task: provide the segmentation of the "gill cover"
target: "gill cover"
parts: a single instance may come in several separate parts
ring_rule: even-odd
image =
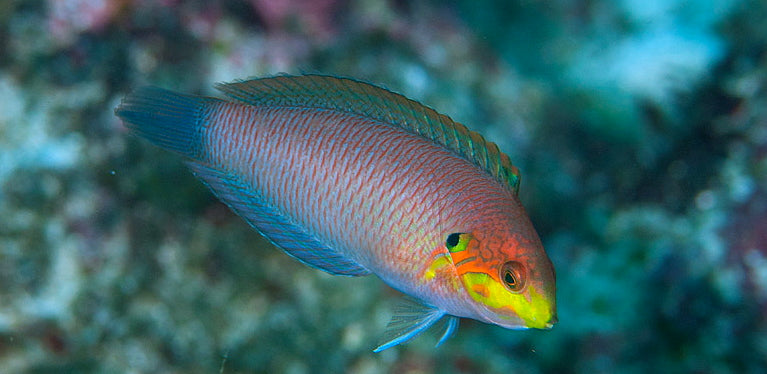
[[[498,251],[482,250],[482,244],[472,233],[455,233],[448,235],[445,244],[451,256],[458,275],[468,295],[481,307],[479,311],[487,322],[495,323],[508,328],[549,328],[554,321],[551,305],[542,291],[538,289],[530,276],[530,268],[533,264],[513,259],[498,259],[499,256],[483,257],[483,253],[498,253]]]

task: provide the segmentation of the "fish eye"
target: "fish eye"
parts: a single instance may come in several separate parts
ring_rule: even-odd
[[[524,290],[526,283],[526,271],[524,266],[522,263],[515,261],[508,261],[501,268],[501,277],[507,289],[512,292],[518,293]]]

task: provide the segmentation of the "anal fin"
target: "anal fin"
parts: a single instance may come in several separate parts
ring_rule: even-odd
[[[344,256],[332,248],[325,245],[303,227],[295,223],[272,206],[264,201],[258,193],[240,181],[234,175],[202,163],[190,161],[186,163],[198,178],[202,180],[214,193],[217,197],[262,234],[293,257],[310,266],[335,275],[358,276],[371,274],[363,266]]]

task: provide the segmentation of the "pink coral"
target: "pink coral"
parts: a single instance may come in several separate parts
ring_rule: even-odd
[[[261,16],[269,31],[276,32],[283,31],[288,27],[291,22],[295,21],[301,29],[301,33],[321,41],[328,41],[335,33],[335,28],[333,24],[333,16],[338,4],[337,0],[251,0],[251,3],[256,12]]]
[[[47,7],[48,14],[47,27],[49,32],[58,43],[65,45],[71,44],[75,39],[78,34],[87,31],[98,31],[111,22],[122,5],[122,1],[116,0],[112,1],[108,0],[47,0]]]

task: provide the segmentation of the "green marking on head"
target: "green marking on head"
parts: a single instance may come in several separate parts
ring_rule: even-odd
[[[462,251],[466,250],[468,244],[472,237],[470,234],[464,233],[453,233],[447,236],[445,245],[449,252],[453,253]]]

